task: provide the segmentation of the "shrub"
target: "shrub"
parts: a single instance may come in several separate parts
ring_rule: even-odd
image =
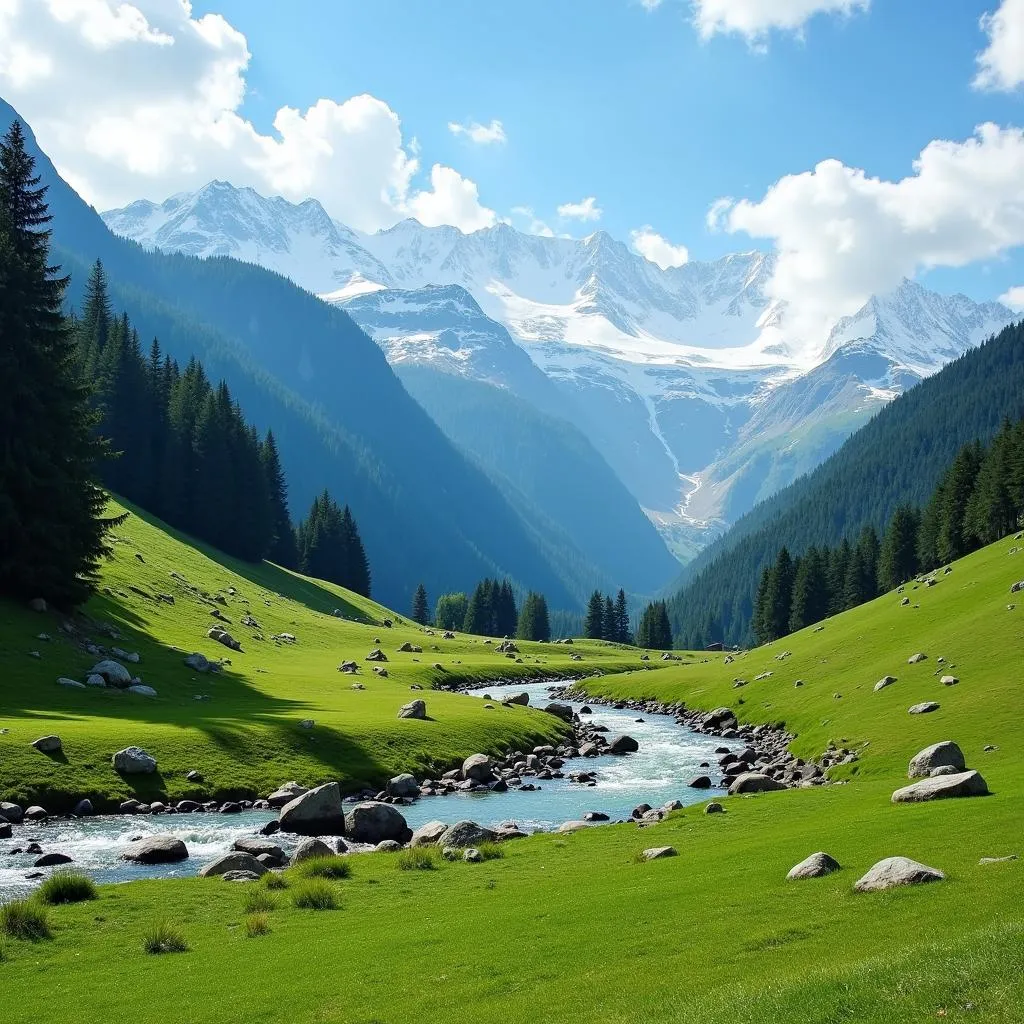
[[[152,954],[162,954],[188,951],[189,947],[180,931],[166,921],[161,921],[151,926],[145,933],[143,939],[143,947],[146,952]]]
[[[262,913],[256,913],[247,917],[245,921],[245,930],[247,937],[253,938],[270,934],[271,930],[267,915]]]
[[[282,874],[275,872],[269,872],[263,876],[263,883],[268,890],[282,890],[288,888],[289,882]]]
[[[253,887],[247,887],[243,906],[246,914],[260,914],[277,910],[277,901],[271,894],[261,889]]]
[[[86,901],[97,898],[97,891],[94,882],[82,873],[70,870],[61,870],[54,873],[40,885],[38,892],[39,898],[45,903],[53,905]]]
[[[311,881],[292,889],[292,901],[294,906],[300,909],[323,910],[337,909],[337,902],[334,890],[328,883],[321,881]]]
[[[15,900],[0,908],[0,931],[12,938],[36,941],[52,938],[52,929],[46,908],[28,900]]]
[[[400,870],[435,870],[438,866],[438,858],[436,852],[430,849],[417,848],[404,851],[400,853],[397,859],[397,865]]]
[[[336,856],[325,856],[323,857],[314,857],[300,862],[296,869],[302,877],[311,878],[344,879],[351,877],[351,865],[346,859]]]
[[[504,858],[504,851],[498,843],[492,842],[482,842],[475,847],[480,853],[484,861]]]

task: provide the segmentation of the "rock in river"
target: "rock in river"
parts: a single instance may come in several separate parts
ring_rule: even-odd
[[[201,869],[199,873],[199,877],[209,877],[223,875],[229,872],[248,872],[258,876],[266,874],[269,869],[249,853],[235,851],[227,853]]]
[[[905,857],[897,856],[884,859],[878,862],[863,876],[855,883],[854,890],[858,892],[869,892],[887,889],[899,886],[921,884],[942,880],[946,877],[943,872]]]
[[[177,862],[188,858],[189,854],[185,843],[175,836],[165,834],[152,836],[131,842],[121,857],[125,860],[142,864],[160,864]]]
[[[343,812],[340,789],[337,783],[327,783],[303,794],[290,801],[281,810],[279,819],[281,830],[306,835],[345,835],[345,817]]]
[[[449,825],[438,841],[442,847],[468,847],[496,840],[497,834],[492,830],[469,820],[463,820]]]
[[[381,842],[389,839],[404,843],[411,838],[411,833],[404,817],[393,805],[372,801],[355,804],[346,816],[346,836],[354,841],[376,845]]]
[[[626,735],[620,735],[611,739],[608,749],[610,753],[618,755],[635,752],[639,750],[639,744],[633,737]]]

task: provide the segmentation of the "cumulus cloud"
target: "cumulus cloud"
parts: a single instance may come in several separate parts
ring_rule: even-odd
[[[1013,286],[999,297],[999,301],[1011,309],[1016,312],[1024,311],[1024,286]]]
[[[716,34],[738,33],[751,42],[762,40],[772,29],[799,33],[814,15],[821,13],[849,15],[857,11],[868,9],[871,0],[694,0],[694,22],[701,36],[706,39]]]
[[[589,196],[577,203],[565,203],[558,206],[557,211],[559,217],[584,221],[598,221],[603,214],[603,210],[598,206],[595,196]]]
[[[480,204],[476,185],[449,168],[434,166],[427,189],[415,187],[420,167],[413,144],[404,144],[399,116],[384,102],[367,94],[338,101],[324,97],[304,111],[284,106],[277,112],[271,133],[264,134],[240,114],[250,55],[245,37],[219,14],[194,17],[188,0],[0,0],[0,92],[30,123],[59,170],[85,198],[103,210],[143,196],[156,199],[220,178],[298,200],[314,194],[337,218],[362,230],[376,230],[410,214],[470,230],[493,222],[494,213]]]
[[[537,217],[532,207],[526,206],[517,206],[512,208],[511,213],[516,216],[522,218],[528,222],[528,233],[545,237],[555,237],[555,233],[553,229],[541,219]]]
[[[713,233],[717,233],[725,227],[727,216],[736,201],[731,197],[722,197],[714,201],[709,208],[705,218],[707,229]]]
[[[1011,91],[1024,83],[1024,0],[1003,0],[997,10],[981,17],[981,28],[989,36],[989,44],[977,59],[979,68],[973,84],[978,89]]]
[[[833,159],[821,162],[811,171],[787,176],[774,183],[759,201],[740,200],[721,213],[726,230],[772,240],[778,255],[768,294],[787,303],[787,331],[806,341],[818,343],[839,317],[853,313],[873,294],[887,292],[922,269],[940,266],[955,267],[999,255],[1024,242],[1024,131],[987,123],[978,127],[972,137],[962,142],[937,140],[928,144],[913,164],[913,173],[897,181],[881,180]]]
[[[632,248],[638,253],[664,270],[681,266],[689,260],[689,254],[687,248],[682,245],[674,245],[662,236],[654,231],[650,225],[631,231]]]
[[[449,121],[448,128],[453,135],[466,137],[475,144],[486,145],[507,142],[507,137],[501,121],[492,119],[488,126],[475,122],[465,124]]]

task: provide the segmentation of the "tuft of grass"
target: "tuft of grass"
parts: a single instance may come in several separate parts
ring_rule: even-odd
[[[498,843],[492,842],[482,842],[475,847],[480,853],[484,861],[486,861],[504,858],[504,850]]]
[[[248,916],[245,921],[245,933],[248,938],[253,938],[263,936],[270,934],[271,929],[267,915],[262,913],[255,913]]]
[[[263,876],[263,883],[267,890],[283,890],[288,888],[289,883],[286,877],[280,873],[274,872],[269,872]]]
[[[334,890],[327,882],[314,880],[295,887],[291,896],[293,905],[299,909],[322,910],[330,910],[337,909],[338,904]]]
[[[144,934],[143,939],[143,947],[146,953],[157,955],[158,954],[187,952],[189,947],[182,933],[167,921],[160,921],[150,926]]]
[[[35,942],[52,937],[52,928],[46,908],[32,901],[23,899],[13,901],[0,908],[0,931],[12,938]]]
[[[351,874],[351,865],[346,859],[335,856],[331,857],[325,856],[310,858],[301,862],[295,869],[300,876],[306,878],[319,878],[339,880],[349,878]]]
[[[402,851],[396,859],[397,867],[401,870],[435,870],[439,863],[438,856],[435,850],[428,848],[418,848]]]
[[[266,913],[277,909],[277,900],[269,893],[256,887],[247,887],[243,908],[246,913],[252,915]]]
[[[61,870],[54,873],[39,886],[38,898],[47,904],[54,905],[87,901],[97,898],[97,891],[94,882],[84,874],[71,870]]]

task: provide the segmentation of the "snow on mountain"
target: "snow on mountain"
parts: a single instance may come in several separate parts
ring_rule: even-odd
[[[755,251],[663,270],[600,230],[580,240],[527,235],[504,223],[466,235],[454,227],[426,227],[411,219],[372,235],[359,234],[332,220],[314,199],[295,204],[215,181],[194,194],[177,195],[158,205],[143,201],[103,215],[110,228],[149,246],[202,256],[229,255],[274,269],[344,308],[379,343],[393,365],[413,364],[498,385],[569,421],[585,432],[681,557],[689,556],[737,516],[825,458],[882,404],[1014,319],[1000,303],[976,303],[963,295],[941,296],[909,280],[838,323],[825,340],[795,343],[785,335],[786,309],[766,296],[775,257]]]

